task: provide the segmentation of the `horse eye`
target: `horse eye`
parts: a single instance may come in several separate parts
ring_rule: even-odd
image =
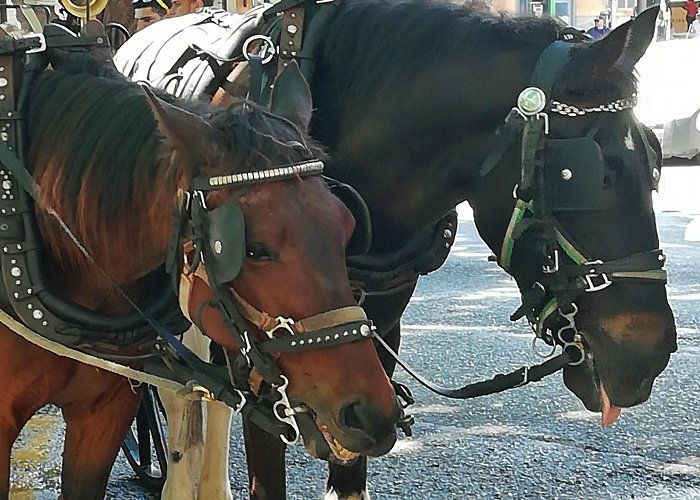
[[[246,246],[246,256],[252,259],[262,261],[269,261],[274,259],[273,255],[264,245],[260,244],[252,244]]]

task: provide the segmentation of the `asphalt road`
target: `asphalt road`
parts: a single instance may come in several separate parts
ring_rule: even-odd
[[[559,374],[523,388],[467,402],[455,402],[430,394],[399,373],[398,378],[411,386],[418,401],[411,411],[416,417],[413,439],[402,439],[388,456],[370,461],[370,487],[374,499],[612,499],[700,499],[700,308],[700,202],[690,190],[700,186],[700,166],[664,168],[661,193],[656,202],[662,244],[668,254],[669,291],[678,326],[679,350],[657,382],[651,400],[640,407],[624,410],[619,421],[609,429],[601,429],[598,414],[589,413],[565,388]],[[523,321],[511,325],[507,318],[519,303],[517,290],[511,279],[486,258],[490,253],[478,238],[466,208],[462,213],[457,242],[445,266],[421,281],[405,316],[402,355],[419,370],[443,384],[458,385],[539,361],[530,348],[531,334]],[[57,496],[62,423],[50,410],[35,419],[19,441],[14,457],[13,479],[15,499],[53,498]],[[323,493],[326,474],[324,463],[308,458],[301,448],[294,448],[288,456],[289,497],[293,499],[316,499]],[[151,499],[141,488],[121,456],[112,474],[107,499]],[[232,485],[239,498],[246,498],[246,475],[240,441],[240,422],[235,420],[232,443]]]

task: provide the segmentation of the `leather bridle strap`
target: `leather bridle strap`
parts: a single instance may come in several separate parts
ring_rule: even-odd
[[[436,394],[453,399],[468,399],[493,394],[539,381],[543,378],[556,372],[568,365],[579,363],[583,356],[583,351],[573,344],[566,347],[562,353],[545,361],[540,364],[528,367],[522,367],[512,372],[505,374],[498,374],[491,379],[469,384],[459,388],[448,388],[432,383],[409,366],[399,356],[380,336],[375,333],[373,339],[413,378],[419,383]]]

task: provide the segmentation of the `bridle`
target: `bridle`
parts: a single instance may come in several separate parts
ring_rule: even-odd
[[[598,106],[583,108],[548,99],[554,82],[570,59],[571,44],[555,40],[540,55],[531,79],[532,85],[521,92],[517,103],[496,133],[500,143],[487,157],[481,167],[480,174],[483,179],[502,164],[505,152],[517,145],[519,138],[521,147],[520,180],[512,192],[516,202],[497,260],[503,269],[513,275],[511,264],[515,243],[525,235],[535,232],[545,243],[543,253],[543,278],[520,287],[522,304],[512,316],[511,320],[527,317],[537,337],[552,346],[552,351],[541,364],[498,375],[492,379],[455,388],[442,387],[430,382],[412,369],[377,335],[376,340],[414,379],[433,392],[453,399],[467,399],[495,393],[536,381],[567,366],[581,364],[586,358],[585,339],[574,321],[579,309],[575,300],[585,293],[594,293],[622,281],[645,281],[664,285],[668,278],[663,268],[665,257],[660,249],[637,253],[610,261],[596,260],[571,239],[554,215],[557,210],[580,210],[603,209],[609,201],[603,195],[591,197],[590,189],[584,189],[585,198],[567,198],[574,193],[561,187],[580,181],[603,183],[604,160],[600,146],[595,139],[601,124],[594,122],[583,137],[572,139],[553,139],[549,133],[549,113],[573,118],[601,113],[626,112],[636,104],[636,96],[626,97]],[[658,187],[660,171],[641,124],[635,121],[637,131],[644,145],[652,186]],[[552,357],[557,346],[562,347],[562,354]],[[559,164],[556,159],[564,159],[567,163]],[[591,187],[578,184],[575,189]]]
[[[245,238],[243,214],[237,202],[250,186],[322,174],[324,164],[317,159],[306,162],[259,171],[215,177],[196,177],[173,218],[173,228],[168,261],[168,271],[179,277],[184,276],[179,285],[181,305],[184,312],[190,309],[191,320],[202,329],[201,313],[205,305],[217,309],[224,319],[224,325],[240,348],[240,355],[232,360],[227,357],[229,374],[233,386],[240,393],[241,403],[233,408],[241,412],[248,403],[270,404],[263,397],[251,389],[249,381],[253,368],[278,397],[272,404],[274,418],[289,427],[292,433],[278,433],[281,440],[287,444],[296,443],[301,435],[294,415],[308,411],[304,406],[293,406],[286,393],[289,380],[278,367],[275,356],[280,353],[299,353],[353,342],[373,336],[374,326],[359,306],[343,307],[304,318],[274,317],[256,308],[235,291],[229,283],[239,274],[245,253]],[[200,278],[213,292],[214,298],[198,305],[193,313],[187,304],[195,278]],[[242,188],[233,194],[226,204],[211,210],[206,205],[206,193],[228,187]],[[192,262],[185,260],[182,251],[184,237],[189,231],[194,248]],[[251,325],[266,334],[263,340],[252,334]]]
[[[604,161],[601,149],[595,140],[601,123],[594,120],[583,137],[572,139],[553,139],[550,135],[549,113],[573,119],[596,114],[625,112],[636,105],[636,94],[594,107],[579,107],[547,98],[551,93],[553,81],[569,60],[570,44],[554,41],[541,55],[532,77],[533,86],[523,90],[518,98],[518,103],[507,117],[505,128],[521,131],[521,177],[513,192],[516,202],[497,260],[502,268],[512,274],[512,257],[516,242],[525,235],[535,233],[543,243],[542,278],[529,284],[520,284],[522,304],[510,318],[515,321],[525,316],[532,326],[536,336],[552,346],[577,346],[583,354],[577,359],[573,359],[570,364],[578,364],[584,361],[584,340],[574,321],[578,308],[575,302],[582,294],[598,292],[621,281],[643,281],[662,284],[667,283],[667,273],[662,269],[666,259],[661,249],[636,253],[610,261],[596,259],[568,237],[554,214],[559,210],[577,211],[606,209],[610,202],[601,193]],[[653,159],[654,154],[642,127],[635,119],[636,130],[644,145],[652,186],[657,187],[661,171]],[[581,199],[563,199],[568,193],[566,184],[575,182],[584,187],[585,197]],[[481,174],[486,174],[493,168],[488,164]]]

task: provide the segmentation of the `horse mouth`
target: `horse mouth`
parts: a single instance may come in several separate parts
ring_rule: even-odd
[[[604,428],[613,425],[617,420],[621,414],[622,408],[612,404],[608,395],[602,382],[600,382],[599,385],[601,408],[602,415],[601,420],[601,426]]]
[[[609,427],[615,423],[621,415],[622,407],[613,403],[597,368],[594,359],[588,354],[586,360],[579,368],[585,372],[578,376],[588,381],[582,384],[577,384],[577,389],[569,387],[585,405],[588,410],[601,413],[601,418],[600,423],[603,428]],[[569,367],[570,370],[577,367]]]
[[[308,408],[307,412],[297,416],[297,422],[299,425],[306,449],[309,454],[315,457],[337,465],[345,466],[349,466],[354,464],[360,456],[360,454],[347,449],[334,437],[329,428],[311,408]]]
[[[339,465],[350,465],[356,461],[359,457],[359,453],[354,452],[347,449],[331,434],[327,425],[321,422],[317,415],[316,417],[316,424],[329,447],[334,459],[333,462]]]

